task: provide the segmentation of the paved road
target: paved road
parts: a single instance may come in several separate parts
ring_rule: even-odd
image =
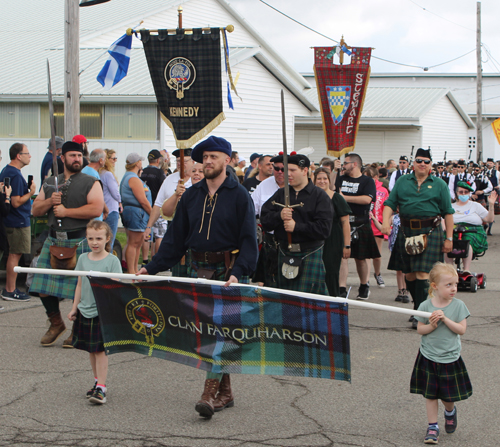
[[[34,298],[30,303],[22,304],[2,301],[6,309],[0,313],[0,446],[214,446],[218,447],[295,446],[358,446],[385,447],[422,445],[427,423],[423,397],[409,394],[409,379],[419,344],[419,337],[403,315],[350,307],[350,318],[352,362],[352,383],[326,380],[284,377],[233,375],[236,406],[216,415],[209,421],[199,418],[193,407],[201,395],[204,377],[203,372],[177,364],[127,353],[110,356],[108,403],[99,407],[89,404],[84,395],[93,379],[86,352],[61,348],[61,339],[54,347],[42,348],[38,341],[47,328],[43,310],[38,299]],[[474,395],[458,405],[459,425],[456,434],[440,436],[440,446],[500,446],[500,380],[500,279],[497,272],[500,261],[500,235],[490,239],[491,248],[486,256],[473,264],[475,270],[487,272],[488,288],[475,294],[463,291],[459,294],[471,311],[467,332],[463,338],[463,356],[473,383]],[[393,302],[397,292],[395,274],[382,270],[387,286],[383,290],[372,287],[371,302],[410,307]],[[356,276],[351,273],[350,284],[357,288]],[[66,315],[71,303],[64,302],[62,308]],[[442,406],[439,413],[439,423],[443,426]],[[389,257],[384,251],[384,266]]]

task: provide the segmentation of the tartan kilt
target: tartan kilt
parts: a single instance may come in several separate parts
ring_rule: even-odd
[[[424,228],[416,230],[412,230],[407,227],[401,227],[399,231],[389,260],[388,269],[391,270],[402,271],[403,273],[422,272],[430,272],[436,262],[444,262],[444,255],[442,251],[442,247],[445,239],[442,227],[439,224],[428,237],[428,243],[427,247],[423,253],[419,255],[407,255],[405,248],[405,237],[415,236],[421,234],[425,234],[429,232],[430,228]]]
[[[225,276],[226,270],[225,262],[211,263],[191,261],[189,271],[190,269],[190,278],[197,278],[197,269],[201,268],[206,269],[210,269],[215,270],[215,276],[214,280],[223,281]],[[249,284],[249,276],[242,276],[239,281],[239,283],[244,284]]]
[[[467,230],[471,229],[475,229],[478,233],[466,233],[462,234],[462,240],[467,240],[469,242],[474,254],[478,254],[482,253],[488,249],[488,245],[487,236],[485,231],[482,225],[478,225],[464,224],[459,223],[454,225],[459,225],[464,226]],[[454,234],[454,240],[458,240],[458,235]]]
[[[381,257],[378,247],[375,240],[372,229],[371,225],[368,223],[357,227],[358,231],[359,238],[356,242],[351,242],[351,253],[350,258],[359,259],[359,260],[379,258]]]
[[[181,262],[177,263],[176,265],[172,267],[172,276],[177,277],[192,277],[191,274],[191,252],[188,250],[185,255],[184,261],[185,261],[184,265],[181,265]]]
[[[278,265],[277,284],[278,288],[289,290],[322,295],[329,295],[325,280],[325,276],[326,272],[323,261],[323,245],[322,248],[298,253],[292,253],[278,248]],[[293,279],[286,279],[281,272],[281,267],[286,257],[302,258],[301,272],[297,278]]]
[[[90,353],[102,352],[105,351],[101,329],[98,316],[91,318],[87,318],[82,315],[78,309],[76,318],[73,324],[73,333],[72,344],[74,348],[86,351]]]
[[[424,357],[419,350],[415,363],[411,378],[410,387],[410,392],[416,394],[421,394],[427,399],[440,399],[446,402],[455,402],[466,399],[472,395],[472,387],[468,373],[464,363],[461,357],[457,360],[451,363],[436,363]]]
[[[42,274],[35,274],[29,291],[56,297],[63,299],[69,299],[73,300],[78,279],[76,276],[69,276]],[[77,258],[82,254],[90,251],[86,238],[71,239],[65,240],[61,240],[48,236],[45,241],[37,264],[37,268],[51,269],[49,246],[54,245],[62,247],[73,247],[78,244],[77,253]]]

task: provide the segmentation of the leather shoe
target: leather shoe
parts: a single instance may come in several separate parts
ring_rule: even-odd
[[[234,405],[234,397],[232,393],[230,381],[230,374],[224,374],[220,383],[218,393],[216,398],[214,402],[214,411],[217,412],[221,411],[226,408],[233,407]]]
[[[214,411],[214,403],[219,387],[219,379],[207,379],[205,382],[205,388],[200,400],[196,403],[195,409],[202,417],[209,418],[213,417]]]

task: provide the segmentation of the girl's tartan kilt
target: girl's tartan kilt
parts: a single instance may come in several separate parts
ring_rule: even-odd
[[[405,238],[422,234],[426,234],[430,231],[431,227],[426,227],[417,230],[413,230],[407,227],[400,227],[394,247],[389,260],[388,269],[392,270],[401,271],[404,273],[421,272],[430,272],[436,262],[443,262],[444,258],[442,250],[443,244],[445,239],[441,225],[437,226],[428,237],[428,242],[427,247],[423,253],[419,255],[407,255],[405,248]]]
[[[423,356],[419,351],[411,377],[410,392],[416,394],[421,394],[427,399],[441,399],[446,402],[455,402],[466,399],[472,395],[472,387],[468,373],[464,363],[461,357],[457,360],[451,363],[437,363],[430,360]]]
[[[69,299],[73,300],[78,279],[76,276],[69,276],[42,274],[35,274],[33,280],[30,291],[45,295],[54,296],[63,299]],[[54,245],[62,247],[73,247],[78,244],[77,253],[77,258],[82,254],[90,251],[86,238],[61,240],[48,236],[45,241],[36,267],[38,268],[51,269],[50,260],[50,255],[49,246]]]
[[[329,295],[325,280],[325,269],[323,261],[323,246],[319,249],[311,250],[299,253],[285,252],[280,248],[278,250],[278,269],[277,280],[278,288],[308,293],[312,293],[322,295]],[[291,256],[295,258],[302,258],[301,272],[297,278],[293,279],[286,279],[282,274],[282,267],[283,261]]]
[[[76,319],[73,325],[73,332],[72,345],[77,349],[83,350],[92,353],[101,352],[105,351],[101,329],[98,316],[91,318],[87,318],[82,315],[78,309]]]

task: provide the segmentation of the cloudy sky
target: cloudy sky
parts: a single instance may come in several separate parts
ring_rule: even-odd
[[[476,53],[476,20],[477,2],[473,0],[344,0],[264,0],[269,5],[318,32],[338,41],[343,34],[348,46],[370,46],[375,49],[372,54],[372,72],[423,72],[423,67],[429,67],[429,72],[442,73],[473,73],[477,72]],[[242,14],[248,21],[299,72],[312,72],[313,56],[312,46],[331,46],[333,42],[283,16],[259,0],[230,0],[230,4]],[[482,49],[483,73],[500,73],[500,0],[482,0],[481,6]],[[433,67],[456,58],[453,62]],[[384,62],[376,57],[398,63]],[[460,57],[469,52],[468,56]]]

